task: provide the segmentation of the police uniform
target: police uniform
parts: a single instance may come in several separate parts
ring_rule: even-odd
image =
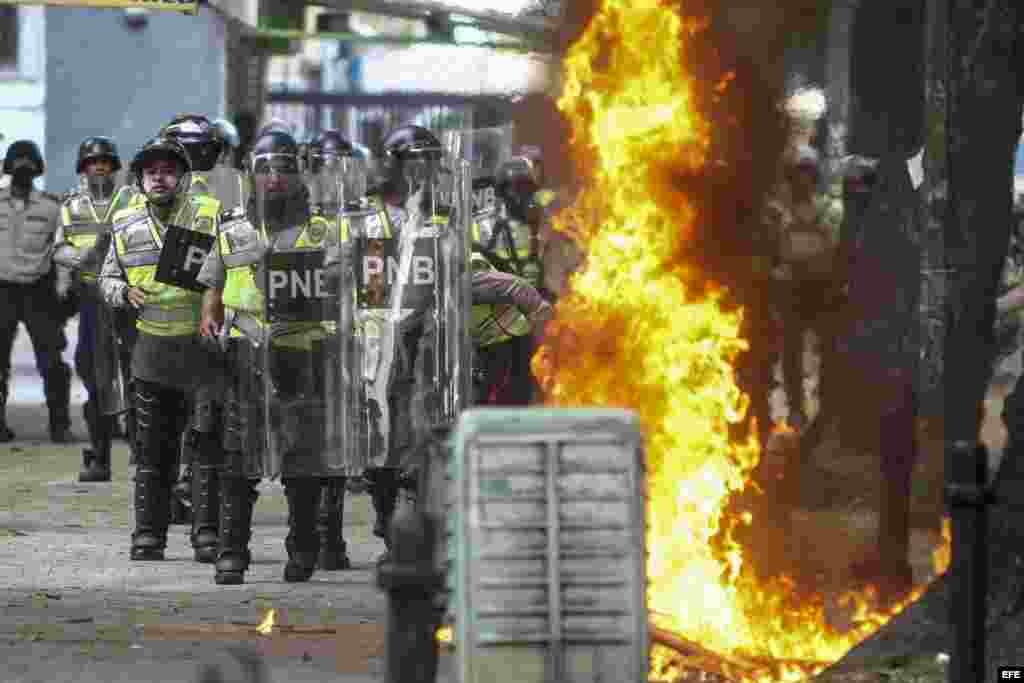
[[[211,373],[202,378],[191,398],[189,425],[185,430],[181,453],[181,463],[184,467],[179,482],[174,488],[178,503],[174,508],[175,513],[180,513],[180,521],[192,525],[190,537],[196,562],[212,563],[216,560],[218,530],[219,490],[218,472],[223,460],[220,442],[224,370],[218,362]],[[212,124],[204,116],[183,115],[175,118],[160,133],[179,142],[186,150],[192,163],[190,194],[202,197],[217,204],[217,211],[241,208],[243,199],[241,174],[233,169],[219,167],[215,164],[221,155],[223,144]]]
[[[158,219],[144,194],[140,193],[142,200],[117,213],[113,220],[113,239],[101,272],[100,285],[105,302],[120,309],[130,305],[125,295],[130,286],[146,291],[147,302],[139,311],[137,326],[138,334],[132,357],[132,373],[135,384],[138,460],[135,481],[136,529],[132,536],[132,559],[162,559],[171,512],[171,489],[176,479],[181,438],[188,415],[189,401],[201,378],[208,375],[215,366],[211,352],[201,344],[197,333],[200,317],[201,295],[193,291],[155,281],[155,276],[168,224],[215,236],[220,219],[219,204],[209,198],[182,192],[175,197],[167,225]],[[141,170],[141,159],[151,145],[161,151],[172,150],[188,169],[188,157],[183,148],[173,141],[159,139],[147,144],[135,159]]]
[[[71,440],[69,410],[71,371],[61,356],[67,345],[64,327],[66,316],[56,294],[55,283],[56,274],[52,261],[54,242],[60,219],[60,200],[52,194],[31,190],[27,199],[15,198],[8,187],[0,190],[0,441],[9,441],[15,437],[6,426],[5,411],[10,379],[12,349],[19,322],[25,324],[32,342],[38,370],[43,379],[45,397],[49,415],[49,429],[52,440],[61,442]]]
[[[73,193],[62,203],[60,227],[56,237],[55,262],[73,268],[76,274],[79,305],[79,332],[75,352],[75,368],[87,391],[87,402],[82,406],[92,448],[85,451],[80,481],[110,481],[110,453],[116,417],[107,413],[100,396],[99,381],[107,382],[109,378],[97,379],[96,352],[114,354],[114,363],[118,363],[115,329],[99,330],[100,325],[113,327],[113,316],[104,315],[100,307],[105,307],[98,289],[97,278],[109,243],[110,221],[115,214],[126,206],[132,194],[131,189],[122,187],[115,190],[113,196],[104,202],[95,201],[87,191],[81,190]],[[111,349],[97,349],[97,339],[102,334],[109,334]],[[112,366],[106,369],[107,373],[121,370]]]
[[[499,271],[484,255],[474,252],[471,257],[472,276],[471,283],[472,308],[471,331],[476,358],[475,367],[475,383],[480,391],[476,401],[492,405],[529,405],[533,396],[532,374],[529,365],[532,352],[531,319],[545,318],[549,316],[551,307],[530,282],[513,274]]]
[[[295,322],[273,323],[273,335],[266,315],[267,305],[260,275],[264,249],[283,251],[323,249],[331,237],[337,242],[337,224],[310,213],[304,194],[287,198],[287,212],[272,227],[261,219],[262,213],[251,204],[247,219],[238,211],[220,227],[216,250],[211,251],[200,274],[201,283],[219,292],[224,311],[229,380],[225,392],[224,439],[225,464],[221,472],[220,547],[217,558],[215,581],[219,584],[242,584],[249,562],[253,500],[251,496],[258,475],[271,474],[264,471],[269,440],[283,451],[279,469],[289,506],[289,532],[285,542],[288,559],[283,577],[290,582],[309,580],[318,561],[317,507],[320,500],[320,455],[315,424],[298,424],[288,416],[267,425],[262,408],[272,400],[288,403],[317,382],[303,362],[336,331],[323,322]],[[291,136],[281,132],[266,132],[255,142],[253,156],[294,156],[297,174],[297,146]],[[261,365],[263,357],[275,364],[270,369]],[[275,391],[273,400],[265,392]]]

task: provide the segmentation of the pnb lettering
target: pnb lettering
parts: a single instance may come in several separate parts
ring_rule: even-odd
[[[269,283],[270,297],[275,300],[281,296],[282,291],[285,292],[285,296],[292,299],[303,298],[326,298],[328,294],[325,271],[321,268],[302,271],[296,270],[271,270],[269,274]]]
[[[411,284],[418,285],[429,285],[434,283],[436,278],[436,271],[433,259],[427,256],[413,256],[411,266]],[[385,275],[385,258],[377,256],[365,256],[364,260],[363,277],[363,286],[369,285],[371,279]],[[387,257],[387,266],[386,281],[389,285],[398,282],[408,283],[410,281],[400,277],[400,265],[396,257]]]

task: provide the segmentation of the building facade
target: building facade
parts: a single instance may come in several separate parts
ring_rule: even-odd
[[[0,5],[0,136],[0,159],[10,143],[19,139],[28,139],[36,142],[45,156],[46,99],[47,93],[46,70],[46,13],[43,7]],[[40,188],[45,187],[45,179],[38,181]]]

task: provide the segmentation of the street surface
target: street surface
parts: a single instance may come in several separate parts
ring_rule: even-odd
[[[132,525],[132,475],[126,443],[115,442],[112,483],[79,485],[77,477],[86,430],[79,409],[86,396],[76,377],[72,392],[73,431],[83,442],[59,446],[48,442],[45,404],[28,337],[22,327],[15,348],[8,419],[19,440],[0,447],[0,601],[0,682],[32,682],[195,681],[198,665],[230,642],[204,634],[154,640],[145,628],[208,624],[258,624],[271,606],[277,609],[278,622],[287,625],[338,625],[338,635],[288,639],[253,637],[248,642],[263,653],[272,681],[357,683],[380,680],[383,672],[383,627],[386,598],[375,586],[374,560],[384,547],[370,532],[372,513],[367,495],[347,497],[345,534],[354,569],[342,572],[317,572],[308,584],[284,584],[286,505],[281,485],[265,481],[255,512],[252,545],[253,565],[241,587],[218,587],[213,583],[214,568],[193,562],[187,526],[172,526],[165,563],[130,562],[128,555]],[[69,347],[65,355],[70,364],[77,332],[74,320],[68,325]]]

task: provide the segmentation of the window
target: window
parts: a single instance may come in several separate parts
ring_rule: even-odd
[[[18,8],[8,5],[0,5],[0,71],[16,71],[18,63],[19,38],[18,21]]]

